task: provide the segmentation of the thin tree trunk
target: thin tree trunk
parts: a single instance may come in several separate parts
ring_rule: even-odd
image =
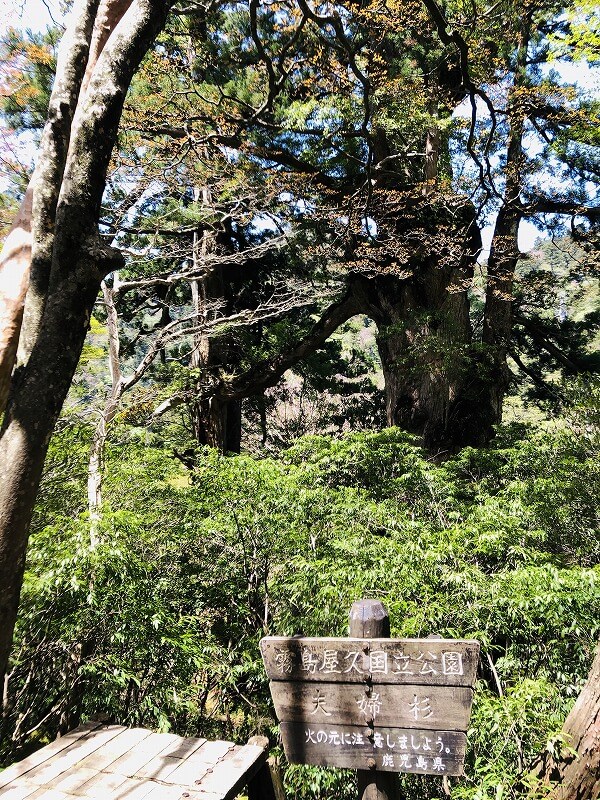
[[[119,349],[118,315],[115,307],[113,290],[103,280],[102,287],[103,295],[107,316],[107,327],[109,347],[109,367],[111,379],[111,388],[100,416],[93,436],[88,467],[88,508],[90,519],[90,541],[92,548],[98,543],[98,533],[101,516],[104,453],[108,430],[115,417],[125,386],[120,368]]]
[[[437,186],[439,174],[439,163],[441,140],[440,131],[438,126],[432,123],[428,129],[426,134],[425,149],[424,182],[422,193],[426,196],[435,192]],[[428,110],[432,117],[437,118],[438,112],[437,103],[431,102]]]
[[[24,304],[28,286],[31,257],[31,214],[33,190],[33,184],[30,182],[18,213],[6,239],[0,255],[0,415],[4,409],[8,398],[12,373],[17,354],[19,337],[22,324]]]
[[[203,379],[213,367],[227,368],[230,361],[230,338],[212,337],[201,330],[195,337],[191,359],[191,367],[199,370],[201,376],[198,385],[199,398],[194,400],[190,407],[194,437],[199,444],[210,446],[224,452],[239,453],[241,445],[241,399],[229,400],[217,397],[202,397]],[[225,304],[225,314],[229,310],[225,284],[221,268],[217,266],[205,267],[201,278],[192,282],[192,300],[198,328],[215,320],[218,304]],[[207,255],[215,250],[217,243],[217,234],[205,230],[200,233],[194,233],[193,248],[194,273],[201,272]],[[211,194],[208,186],[201,189],[195,188],[194,199],[208,210],[211,204]]]
[[[440,146],[440,132],[438,128],[432,126],[427,132],[425,148],[425,169],[424,171],[425,185],[423,189],[423,194],[427,195],[435,192],[438,176],[438,166]]]
[[[521,198],[522,182],[523,140],[526,116],[521,104],[520,93],[526,82],[527,55],[530,37],[531,20],[525,13],[519,36],[514,83],[508,98],[508,120],[509,130],[507,143],[505,192],[494,230],[488,264],[482,342],[486,346],[487,356],[485,383],[487,387],[484,403],[487,407],[487,413],[493,424],[501,422],[503,401],[507,390],[510,376],[507,361],[512,330],[512,312],[514,281],[517,263],[519,258],[518,233],[522,215]]]
[[[599,645],[586,683],[566,720],[561,733],[564,745],[557,744],[557,753],[544,752],[534,767],[530,777],[537,797],[541,784],[544,788],[544,797],[550,800],[597,800],[600,796],[600,645]]]

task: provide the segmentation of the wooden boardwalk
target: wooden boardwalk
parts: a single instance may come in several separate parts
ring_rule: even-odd
[[[76,798],[106,800],[231,800],[249,783],[256,779],[264,782],[267,757],[266,743],[239,745],[224,741],[210,741],[200,738],[184,738],[171,734],[160,734],[137,728],[131,729],[120,726],[88,723],[57,740],[0,773],[0,799],[5,800],[69,800]]]

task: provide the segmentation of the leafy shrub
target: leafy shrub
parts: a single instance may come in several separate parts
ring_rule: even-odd
[[[257,644],[263,634],[346,635],[350,603],[363,596],[382,598],[390,612],[393,636],[477,637],[482,645],[482,660],[469,740],[466,778],[451,782],[459,800],[484,800],[507,792],[531,759],[558,730],[586,675],[600,631],[600,570],[598,563],[597,439],[564,428],[550,433],[535,431],[515,442],[500,440],[495,450],[466,450],[440,465],[428,461],[412,438],[397,430],[350,434],[340,439],[306,436],[276,459],[225,457],[206,449],[196,452],[196,467],[186,471],[168,448],[129,428],[108,451],[104,511],[97,545],[90,544],[89,521],[83,507],[85,470],[74,471],[64,487],[65,507],[59,503],[60,485],[47,482],[36,517],[13,662],[2,754],[7,760],[75,720],[102,711],[120,722],[239,739],[261,731],[276,740],[276,728]],[[290,766],[287,776],[289,791],[297,798],[354,797],[350,774]],[[64,452],[70,464],[84,464],[78,437],[66,428],[55,443],[47,474],[67,474],[60,461]],[[439,781],[405,775],[401,780],[405,796],[419,800],[442,795]]]

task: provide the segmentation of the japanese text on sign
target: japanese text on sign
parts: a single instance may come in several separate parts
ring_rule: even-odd
[[[420,652],[415,655],[407,655],[402,651],[371,651],[367,654],[357,650],[343,652],[333,649],[326,649],[321,653],[315,652],[305,645],[299,654],[291,649],[279,648],[275,650],[274,662],[282,676],[291,674],[297,665],[304,673],[327,675],[347,675],[352,672],[361,673],[421,676],[428,675],[463,675],[462,653],[457,651],[444,651],[439,655],[430,651]]]

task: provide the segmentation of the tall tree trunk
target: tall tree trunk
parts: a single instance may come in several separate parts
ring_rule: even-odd
[[[454,451],[463,446],[484,443],[487,430],[480,417],[477,399],[474,395],[472,338],[467,290],[471,283],[475,260],[480,248],[480,236],[474,217],[474,209],[459,198],[452,199],[428,196],[395,220],[398,236],[416,236],[423,252],[419,255],[411,254],[404,277],[386,274],[357,278],[354,285],[362,310],[374,320],[378,328],[377,341],[385,383],[387,422],[422,436],[425,446],[433,452]],[[438,258],[452,235],[462,237],[462,247],[455,247],[442,259]],[[411,224],[410,213],[416,222]]]
[[[198,396],[190,405],[190,411],[194,436],[197,442],[202,445],[207,445],[223,452],[239,452],[241,444],[241,399],[232,400],[216,397],[202,397],[204,381],[211,378],[211,371],[215,368],[226,368],[231,361],[230,344],[227,338],[212,337],[201,330],[195,337],[191,360],[191,367],[200,370],[200,380],[198,384]],[[211,316],[215,315],[215,303],[226,301],[224,284],[220,267],[211,267],[202,278],[192,283],[192,299],[199,327],[211,321]]]
[[[62,281],[57,288],[61,290],[53,297],[41,327],[39,340],[32,352],[27,368],[14,389],[6,414],[0,444],[0,671],[4,674],[11,645],[24,569],[29,527],[40,478],[51,434],[72,380],[86,336],[90,313],[95,301],[99,284],[94,265],[79,258],[74,277]]]
[[[538,795],[540,784],[544,787],[544,797],[550,800],[597,800],[600,796],[600,645],[599,645],[586,683],[565,722],[562,731],[564,746],[558,745],[558,753],[552,754],[546,751],[537,762],[530,776],[534,783],[534,790]]]
[[[8,397],[11,376],[18,353],[20,362],[26,362],[36,337],[43,308],[49,275],[49,245],[51,248],[53,219],[70,136],[70,131],[79,93],[86,89],[97,61],[110,35],[133,0],[80,0],[74,7],[61,49],[49,109],[48,120],[42,136],[41,155],[18,212],[0,254],[0,413],[4,410]],[[38,230],[32,231],[34,186],[38,186],[36,204],[46,206],[43,212],[36,215]],[[92,23],[93,30],[88,58],[88,46]],[[34,264],[32,265],[32,247],[34,236],[36,241],[33,251]],[[24,317],[26,302],[27,306],[25,324]]]
[[[429,107],[432,121],[424,137],[423,179],[418,192],[399,191],[399,175],[382,169],[391,154],[385,131],[376,131],[373,146],[375,159],[379,167],[374,202],[383,212],[377,216],[381,223],[380,237],[391,243],[391,254],[382,263],[381,274],[359,280],[364,312],[371,316],[378,326],[377,341],[385,383],[387,423],[420,435],[426,448],[433,452],[454,451],[463,446],[485,444],[491,437],[491,426],[481,413],[472,339],[467,290],[471,286],[475,262],[482,246],[474,208],[464,198],[443,193],[438,186],[442,143],[439,126],[434,123],[442,111],[434,99]]]
[[[508,97],[508,112],[507,119],[509,127],[507,142],[504,197],[495,224],[487,270],[487,279],[482,341],[486,348],[486,361],[483,371],[482,407],[494,424],[501,422],[503,401],[507,390],[510,376],[507,361],[512,330],[512,312],[514,281],[517,263],[519,258],[518,233],[522,215],[521,199],[522,181],[523,141],[526,117],[521,98],[522,91],[527,82],[526,70],[531,24],[530,12],[524,14],[519,35],[514,82]]]
[[[51,135],[39,155],[40,174],[52,175],[58,186],[47,186],[37,182],[34,187],[32,229],[39,232],[40,274],[42,279],[47,278],[37,331],[32,343],[31,356],[15,375],[0,437],[0,676],[6,672],[22,581],[29,527],[49,440],[77,366],[102,277],[122,264],[120,255],[105,245],[98,235],[98,220],[107,171],[127,89],[141,60],[165,22],[171,0],[135,0],[101,54],[85,94],[79,97],[76,115],[70,107],[68,118],[77,122],[67,130],[64,104],[59,104],[60,117],[49,121]],[[64,47],[70,52],[60,54],[74,67],[65,73],[64,97],[77,97],[88,55],[83,28],[91,36],[91,27],[76,17],[76,38],[66,36]],[[85,19],[94,22],[96,5],[90,1],[79,8]],[[77,47],[80,57],[74,60],[72,49]],[[42,264],[42,256],[51,260]]]
[[[194,273],[203,273],[201,277],[192,282],[192,301],[199,331],[195,336],[190,365],[200,371],[200,380],[198,386],[200,397],[189,404],[194,436],[198,443],[212,447],[224,452],[240,453],[242,422],[242,399],[230,400],[218,397],[202,397],[203,381],[212,378],[211,372],[215,367],[227,368],[232,359],[232,343],[229,336],[210,336],[203,328],[215,319],[219,313],[228,313],[231,309],[231,298],[223,276],[222,268],[217,265],[207,266],[205,257],[215,251],[219,245],[219,238],[216,232],[204,230],[194,234],[193,245]],[[208,187],[195,190],[194,199],[208,211],[211,204],[211,193]]]
[[[377,343],[385,382],[386,412],[387,422],[422,436],[425,447],[433,452],[448,450],[453,451],[468,444],[479,444],[482,431],[476,421],[477,409],[469,396],[471,337],[468,300],[465,290],[449,291],[453,278],[438,268],[429,269],[424,265],[418,278],[406,281],[380,276],[371,280],[369,313],[378,325]]]
[[[194,430],[195,437],[199,444],[207,445],[222,452],[239,453],[241,448],[242,418],[242,400],[230,401],[215,397],[194,402],[192,409]]]

